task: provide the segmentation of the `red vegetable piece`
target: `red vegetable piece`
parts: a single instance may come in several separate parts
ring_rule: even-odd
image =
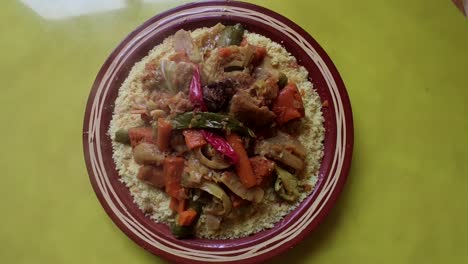
[[[189,88],[189,97],[191,102],[202,111],[207,111],[207,108],[203,100],[203,96],[200,77],[200,71],[198,65],[194,65],[193,77],[192,78]]]
[[[205,130],[201,130],[201,132],[208,143],[212,145],[215,150],[216,150],[225,157],[226,157],[228,161],[232,164],[236,164],[240,161],[238,156],[232,147],[227,141],[227,140],[222,137],[219,135],[209,131]]]

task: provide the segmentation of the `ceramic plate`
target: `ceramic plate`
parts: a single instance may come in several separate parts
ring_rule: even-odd
[[[345,183],[351,160],[353,140],[353,131],[351,107],[344,84],[337,70],[322,48],[311,36],[292,21],[270,10],[248,3],[229,1],[207,1],[180,6],[153,17],[129,34],[113,52],[105,62],[98,74],[89,96],[84,120],[83,135],[84,154],[90,179],[97,196],[108,215],[126,235],[147,250],[172,262],[183,263],[217,263],[226,262],[259,263],[289,249],[297,244],[319,224],[334,204]],[[126,78],[133,65],[144,57],[155,45],[182,28],[189,30],[205,26],[212,26],[219,22],[226,24],[241,23],[250,31],[266,36],[283,45],[308,71],[311,79],[323,102],[328,101],[328,107],[323,108],[325,122],[324,157],[320,169],[318,182],[313,192],[293,211],[271,229],[260,232],[248,237],[231,240],[190,239],[182,240],[175,239],[166,225],[156,223],[144,215],[133,202],[129,190],[121,183],[113,161],[111,139],[107,133],[119,87]]]

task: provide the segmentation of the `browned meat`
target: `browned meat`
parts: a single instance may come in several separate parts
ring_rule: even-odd
[[[162,167],[157,167],[149,165],[143,165],[145,166],[141,166],[136,177],[140,180],[157,188],[163,188],[165,185],[163,171]]]
[[[255,82],[249,89],[249,93],[253,96],[257,98],[261,103],[261,105],[270,105],[273,101],[278,95],[279,88],[277,84],[277,78],[272,78],[265,80],[260,80]]]
[[[276,116],[276,115],[265,106],[259,106],[259,101],[249,95],[247,91],[243,90],[239,90],[233,97],[231,101],[230,114],[246,125],[250,127],[260,127],[265,126],[273,122]]]
[[[222,81],[204,86],[203,89],[203,98],[209,111],[218,112],[224,110],[235,92],[234,83],[231,79],[227,79]]]
[[[239,74],[243,75],[247,75],[251,79],[252,79],[250,75],[252,66],[251,62],[253,55],[254,49],[251,47],[228,46],[227,48],[215,49],[206,60],[201,71],[202,75],[202,82],[205,84],[210,84],[228,78],[238,80]],[[229,49],[230,51],[227,56],[221,56],[219,52],[223,50]]]

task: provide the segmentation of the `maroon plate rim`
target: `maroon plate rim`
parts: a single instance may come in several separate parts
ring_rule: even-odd
[[[317,42],[303,29],[287,18],[266,8],[249,3],[233,1],[205,1],[182,5],[152,17],[127,36],[110,55],[101,68],[91,89],[86,108],[83,126],[83,147],[86,165],[92,186],[101,204],[109,216],[122,231],[139,245],[150,252],[173,262],[182,263],[232,262],[259,263],[283,252],[296,245],[320,223],[335,203],[345,183],[350,167],[353,145],[353,124],[351,106],[344,84],[334,64]],[[309,72],[312,82],[323,102],[328,101],[328,106],[322,109],[325,121],[324,155],[319,173],[319,179],[312,193],[294,210],[272,228],[244,238],[229,240],[217,240],[199,239],[177,240],[171,235],[167,226],[155,223],[143,214],[133,202],[129,190],[121,183],[112,158],[112,149],[110,137],[107,133],[119,87],[125,79],[135,62],[140,60],[156,45],[180,28],[189,29],[213,25],[218,22],[227,24],[242,23],[250,31],[266,36],[281,44],[298,59],[298,64],[305,67]]]

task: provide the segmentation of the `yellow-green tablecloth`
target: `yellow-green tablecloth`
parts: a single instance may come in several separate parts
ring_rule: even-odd
[[[352,167],[345,189],[336,206],[320,227],[295,248],[275,259],[270,263],[468,263],[468,22],[449,0],[433,0],[279,1],[253,1],[281,13],[299,24],[321,44],[337,66],[348,89],[354,113],[355,145]],[[0,185],[0,263],[154,263],[165,263],[161,259],[146,252],[125,236],[105,214],[90,185],[84,162],[81,139],[83,115],[88,94],[95,77],[103,62],[114,48],[130,31],[155,14],[187,1],[133,0],[80,1],[48,0],[3,1],[0,10],[0,73],[2,85],[0,100],[2,181]]]

